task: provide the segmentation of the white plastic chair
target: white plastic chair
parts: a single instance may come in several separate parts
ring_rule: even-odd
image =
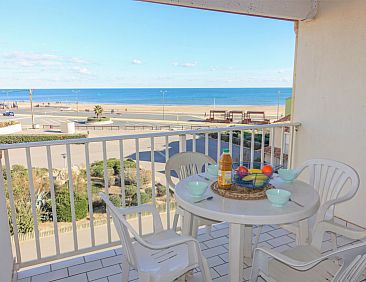
[[[320,207],[316,215],[308,220],[309,221],[311,233],[316,223],[326,220],[332,222],[334,218],[334,209],[337,204],[350,200],[357,192],[359,185],[359,177],[356,171],[351,167],[343,163],[337,161],[325,159],[311,159],[302,164],[302,165],[298,170],[298,175],[301,175],[304,171],[308,171],[309,180],[308,183],[319,193],[320,201]],[[281,227],[295,234],[298,243],[300,243],[298,239],[300,236],[300,228],[298,223],[284,224]],[[336,236],[332,233],[332,239],[334,250],[337,247]],[[345,194],[343,190],[347,182],[350,182],[349,189]],[[255,245],[257,245],[262,226],[261,225],[257,234]]]
[[[337,161],[325,159],[312,159],[305,162],[298,170],[298,174],[301,175],[304,171],[308,171],[309,180],[308,183],[319,193],[320,201],[320,208],[314,217],[309,220],[310,228],[311,232],[312,232],[317,223],[325,220],[333,222],[334,218],[334,211],[337,204],[350,200],[356,193],[359,187],[359,176],[353,168],[343,163]],[[284,228],[295,233],[298,239],[300,230],[299,225],[295,223],[282,226]],[[332,239],[335,250],[336,248],[336,236],[332,233]],[[350,181],[349,189],[345,193],[343,190],[348,181]]]
[[[128,282],[129,272],[129,267],[132,266],[137,270],[140,282],[169,282],[181,277],[196,267],[200,267],[204,282],[212,282],[207,262],[200,249],[198,241],[191,237],[187,236],[180,236],[172,230],[165,231],[162,224],[159,213],[155,206],[150,204],[146,204],[134,207],[122,208],[115,207],[106,194],[100,193],[101,197],[110,211],[124,250],[122,257],[122,282]],[[147,212],[152,214],[154,231],[152,235],[141,237],[127,221],[124,215]],[[135,240],[129,236],[131,233]]]
[[[204,154],[196,152],[184,152],[173,155],[168,161],[165,168],[165,173],[170,190],[174,192],[175,190],[175,185],[172,179],[171,171],[175,171],[179,179],[182,180],[188,177],[202,172],[205,165],[212,164],[216,164],[216,162],[210,157]],[[198,227],[204,225],[208,226],[208,232],[210,232],[210,226],[218,222],[196,216],[193,217],[192,236],[196,238]],[[180,215],[183,219],[184,211],[181,207],[177,206],[176,209],[173,222],[173,229],[176,231],[179,217]]]
[[[311,245],[298,246],[282,253],[270,249],[262,248],[256,248],[252,266],[250,282],[256,282],[259,276],[268,281],[277,281],[281,282],[292,281],[300,282],[311,281],[318,281],[351,282],[359,281],[366,268],[366,242],[358,243],[344,247],[326,254],[321,254],[321,246],[324,234],[327,231],[342,235],[353,240],[358,240],[366,238],[366,231],[358,231],[345,228],[345,227],[324,221],[317,224],[315,230]]]

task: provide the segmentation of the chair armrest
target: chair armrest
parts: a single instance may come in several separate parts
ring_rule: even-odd
[[[260,253],[262,253],[279,261],[285,264],[295,268],[306,266],[307,262],[304,262],[293,259],[277,251],[271,250],[273,249],[263,248],[256,248],[254,258],[255,261],[257,255],[258,257]]]
[[[353,193],[352,195],[347,194],[343,196],[333,200],[328,201],[322,204],[318,212],[317,218],[321,219],[319,220],[324,220],[326,213],[332,206],[349,200],[353,197]]]
[[[124,215],[136,213],[150,212],[151,213],[156,209],[154,205],[152,204],[144,204],[137,206],[133,206],[126,208],[118,208],[118,211],[122,214]]]
[[[362,242],[354,245],[344,247],[340,249],[319,257],[315,259],[307,261],[300,261],[291,258],[283,254],[273,250],[264,248],[256,248],[252,268],[251,281],[257,281],[256,279],[259,273],[263,273],[266,275],[271,275],[268,272],[268,264],[270,257],[294,269],[301,271],[306,271],[314,267],[318,264],[324,260],[331,258],[341,258],[345,265],[350,264],[355,257],[360,254],[364,254],[366,250],[366,243]]]
[[[142,213],[144,212],[151,213],[153,217],[153,220],[154,232],[159,232],[163,231],[163,227],[159,213],[154,204],[143,204],[139,206],[130,207],[126,208],[118,208],[118,212],[120,212],[122,216],[123,215],[138,213]]]
[[[356,240],[360,240],[366,238],[366,229],[365,231],[361,231],[353,229],[347,228],[338,224],[332,223],[327,221],[323,221],[319,223],[316,226],[311,244],[311,245],[316,248],[320,250],[324,235],[325,232],[332,232],[346,237],[350,239]]]
[[[336,251],[320,257],[316,259],[307,261],[302,261],[296,260],[285,255],[281,253],[270,249],[264,248],[258,248],[255,250],[255,254],[254,261],[256,258],[256,256],[265,255],[274,259],[292,268],[297,270],[304,271],[311,269],[322,261],[332,256],[336,253],[340,252],[341,251]]]

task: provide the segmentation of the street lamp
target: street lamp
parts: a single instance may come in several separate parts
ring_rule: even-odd
[[[32,125],[32,129],[35,129],[34,114],[33,108],[32,89],[29,89],[29,97],[30,101],[31,113]]]
[[[278,95],[277,99],[278,97],[277,102],[277,121],[279,118],[279,112],[280,98],[280,93],[282,92],[278,91]]]
[[[72,92],[76,94],[76,99],[77,97],[76,103],[77,115],[78,117],[79,111],[79,104],[78,106],[79,102],[79,94],[80,90],[72,90]]]
[[[165,120],[165,94],[169,91],[165,90],[161,90],[160,92],[162,93],[163,99],[163,120]]]

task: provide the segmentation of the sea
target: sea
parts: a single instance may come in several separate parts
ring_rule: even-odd
[[[292,88],[163,88],[159,89],[155,88],[101,88],[93,89],[90,88],[86,89],[36,89],[32,90],[34,102],[90,103],[95,104],[123,104],[164,105],[271,105],[284,104],[287,97],[291,96]],[[27,89],[0,89],[0,102],[7,101],[29,101],[29,93]]]

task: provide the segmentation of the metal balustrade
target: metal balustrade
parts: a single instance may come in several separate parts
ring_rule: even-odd
[[[143,161],[145,169],[151,170],[151,201],[156,204],[157,198],[156,184],[158,183],[157,175],[171,155],[188,150],[205,153],[218,160],[224,147],[228,148],[241,165],[247,161],[253,168],[253,163],[258,161],[291,166],[293,157],[292,152],[294,147],[296,129],[301,125],[298,123],[283,123],[277,124],[234,126],[219,128],[208,128],[193,130],[160,132],[114,136],[12,144],[0,144],[0,151],[2,155],[0,162],[0,192],[7,195],[10,220],[13,226],[12,242],[17,266],[24,267],[114,246],[120,243],[115,235],[113,223],[107,211],[106,222],[106,231],[100,239],[96,234],[95,213],[93,202],[91,163],[97,160],[95,155],[99,154],[103,163],[103,182],[104,190],[107,194],[110,188],[107,164],[108,158],[117,158],[120,163],[120,190],[122,207],[126,207],[126,195],[124,159],[129,158],[135,159],[136,169],[137,205],[141,205],[141,196],[140,189],[142,185],[140,171]],[[29,255],[20,239],[19,228],[17,224],[17,203],[14,199],[13,182],[11,172],[12,166],[21,163],[27,167],[31,209],[33,219],[34,257],[26,259]],[[33,170],[36,159],[48,170],[48,180],[52,213],[53,239],[42,245],[44,238],[40,236]],[[56,166],[55,151],[59,152],[60,148],[67,153],[63,155],[68,178],[67,185],[69,193],[71,212],[71,235],[65,239],[64,233],[59,232],[61,223],[57,221],[57,213],[55,183],[53,171]],[[85,165],[86,193],[88,201],[89,235],[77,225],[74,192],[73,165]],[[165,218],[167,228],[171,228],[171,195],[167,191],[165,200],[166,209],[162,214]],[[143,234],[144,218],[143,214],[137,214],[137,222],[139,234]],[[275,156],[276,134],[280,134],[279,143],[280,156]],[[244,133],[250,133],[250,139],[245,140]],[[261,134],[260,142],[255,142],[257,134]],[[271,148],[269,154],[264,151],[267,146]],[[114,150],[109,150],[113,142]],[[167,185],[166,178],[161,183]],[[283,158],[288,151],[287,158]],[[20,161],[20,154],[24,158]],[[267,135],[270,141],[266,142]],[[66,244],[71,240],[71,244]]]

